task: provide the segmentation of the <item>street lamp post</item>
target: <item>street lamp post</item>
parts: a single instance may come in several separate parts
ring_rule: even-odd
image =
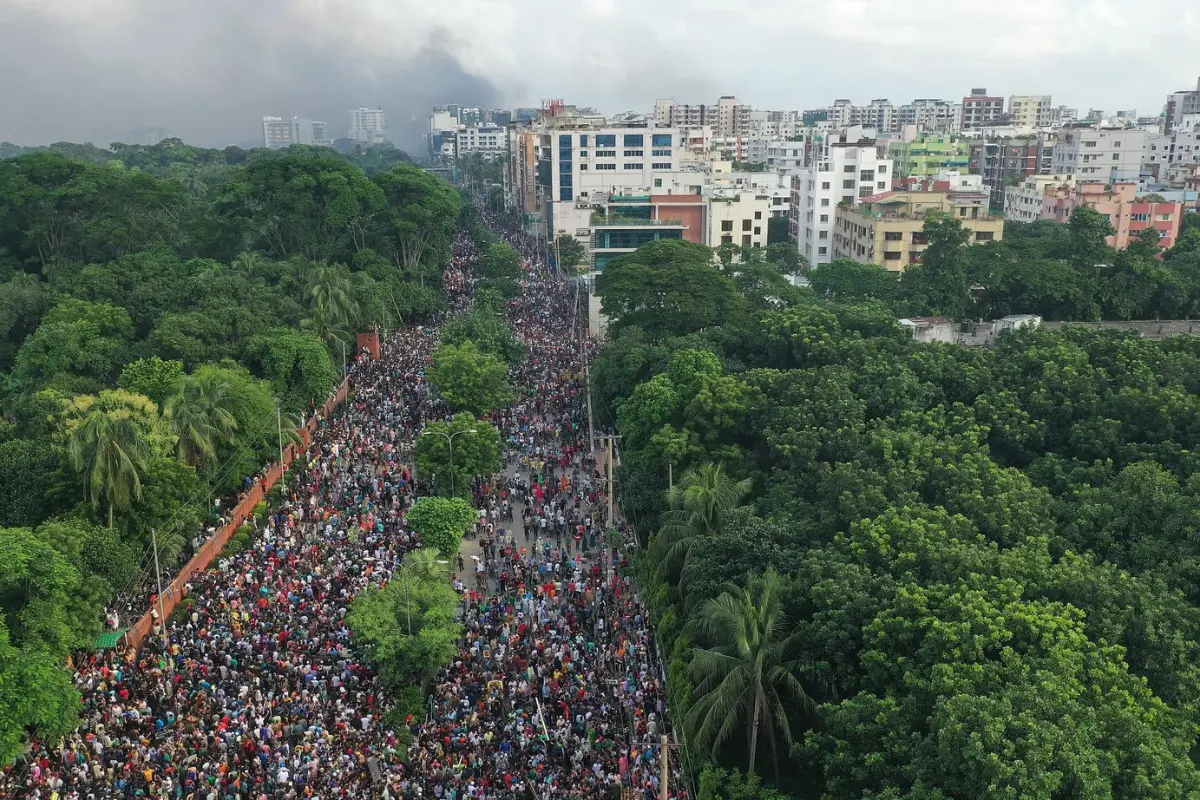
[[[421,436],[430,435],[439,435],[446,439],[448,443],[449,457],[449,464],[451,488],[451,494],[455,495],[453,454],[453,439],[457,436],[463,434],[477,434],[478,430],[473,428],[458,431],[452,434],[448,434],[442,431],[426,430],[422,432]]]

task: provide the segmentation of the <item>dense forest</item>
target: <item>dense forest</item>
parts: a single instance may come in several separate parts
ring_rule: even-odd
[[[0,764],[13,759],[29,731],[51,738],[73,727],[79,701],[65,665],[68,652],[90,645],[104,623],[103,609],[124,595],[143,595],[152,572],[152,531],[164,573],[176,567],[201,529],[216,522],[222,498],[227,502],[274,457],[292,429],[339,384],[345,360],[355,356],[354,333],[374,325],[383,329],[426,318],[444,307],[441,276],[464,204],[457,190],[413,166],[403,152],[376,147],[347,154],[298,146],[285,151],[203,150],[171,139],[153,147],[61,145],[24,151],[5,144],[0,162]]]
[[[1200,316],[1200,215],[1187,213],[1174,247],[1163,251],[1157,230],[1148,227],[1125,251],[1106,246],[1105,237],[1114,232],[1110,224],[1091,208],[1079,207],[1066,225],[1051,221],[1006,224],[1003,240],[965,246],[970,233],[954,222],[935,220],[925,228],[930,245],[921,262],[899,273],[844,259],[814,268],[810,273],[813,291],[820,296],[847,304],[871,299],[885,302],[898,316],[943,315],[958,319],[992,319],[1011,314],[1037,314],[1048,320],[1081,321],[1147,319],[1191,319]]]
[[[1154,342],[1125,333],[1070,329],[1005,335],[992,350],[913,342],[895,322],[897,297],[824,283],[813,294],[792,290],[766,260],[712,267],[712,251],[684,241],[648,245],[608,266],[597,284],[612,336],[591,370],[596,414],[623,436],[618,482],[623,505],[649,544],[639,564],[671,682],[672,708],[702,800],[742,798],[1186,798],[1200,794],[1195,754],[1200,693],[1200,550],[1195,533],[1200,526],[1200,340],[1189,336]],[[1103,231],[1084,215],[1065,229],[1036,224],[1000,247],[932,251],[913,283],[935,296],[943,264],[981,263],[986,253],[1015,252],[1042,234],[1060,241],[1062,256],[1102,310],[1120,301],[1111,275],[1087,277],[1089,265],[1102,263]],[[1193,229],[1156,269],[1187,275],[1197,234]],[[940,296],[966,303],[963,285]],[[944,228],[946,250],[959,234]]]

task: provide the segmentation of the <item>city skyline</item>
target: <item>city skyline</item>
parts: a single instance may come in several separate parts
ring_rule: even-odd
[[[1150,0],[1128,10],[1102,0],[1011,0],[999,8],[964,8],[943,0],[917,5],[899,0],[843,0],[822,4],[760,0],[742,4],[738,25],[728,25],[728,7],[709,2],[597,0],[552,9],[545,0],[424,4],[357,0],[346,7],[317,2],[241,4],[228,0],[182,0],[167,10],[143,0],[116,0],[101,7],[76,0],[9,0],[0,9],[0,76],[7,105],[0,119],[0,138],[28,144],[92,138],[100,131],[159,125],[196,144],[217,145],[254,138],[258,119],[272,108],[306,108],[315,119],[342,120],[348,107],[384,107],[398,145],[416,143],[425,109],[450,97],[484,107],[534,106],[551,96],[613,112],[650,109],[658,96],[689,103],[732,93],[755,108],[820,108],[842,97],[862,104],[883,97],[898,105],[919,98],[959,99],[977,86],[1001,96],[1048,94],[1072,108],[1137,109],[1145,116],[1159,113],[1166,93],[1195,86],[1197,67],[1190,57],[1200,45],[1200,12],[1166,0]],[[1154,48],[1130,49],[1126,33],[1143,18],[1171,19],[1157,28]]]

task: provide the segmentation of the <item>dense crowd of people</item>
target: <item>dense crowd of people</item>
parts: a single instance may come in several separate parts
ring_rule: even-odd
[[[650,627],[626,568],[624,534],[602,534],[605,485],[588,445],[579,372],[587,340],[577,329],[575,298],[568,284],[544,266],[527,236],[503,232],[493,219],[494,228],[525,255],[524,294],[509,304],[510,320],[529,353],[511,375],[522,396],[511,406],[490,416],[508,444],[509,464],[504,475],[480,477],[473,487],[481,518],[469,572],[459,563],[466,635],[459,655],[434,683],[428,717],[410,721],[409,738],[380,720],[391,705],[369,670],[356,659],[346,618],[352,599],[367,586],[387,581],[418,541],[405,524],[405,512],[427,488],[413,479],[412,446],[427,422],[449,414],[425,381],[426,366],[439,337],[437,327],[403,329],[387,342],[382,360],[357,365],[348,402],[321,426],[250,549],[223,558],[191,584],[186,605],[166,629],[148,637],[138,652],[107,650],[75,664],[84,704],[81,726],[63,742],[44,743],[6,776],[0,796],[58,800],[114,798],[192,798],[196,800],[399,797],[448,799],[658,797],[666,707]],[[475,247],[466,238],[457,242],[445,282],[453,311],[467,307],[474,289]],[[682,797],[672,771],[670,797]]]

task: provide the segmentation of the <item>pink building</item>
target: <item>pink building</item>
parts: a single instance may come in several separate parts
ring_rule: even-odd
[[[1075,208],[1081,205],[1088,206],[1104,217],[1117,232],[1106,240],[1110,246],[1122,250],[1147,227],[1156,227],[1161,237],[1160,245],[1163,249],[1172,247],[1179,233],[1184,212],[1184,204],[1176,202],[1149,202],[1137,197],[1137,183],[1104,184],[1089,183],[1072,185],[1047,186],[1043,197],[1041,217],[1066,224]]]

